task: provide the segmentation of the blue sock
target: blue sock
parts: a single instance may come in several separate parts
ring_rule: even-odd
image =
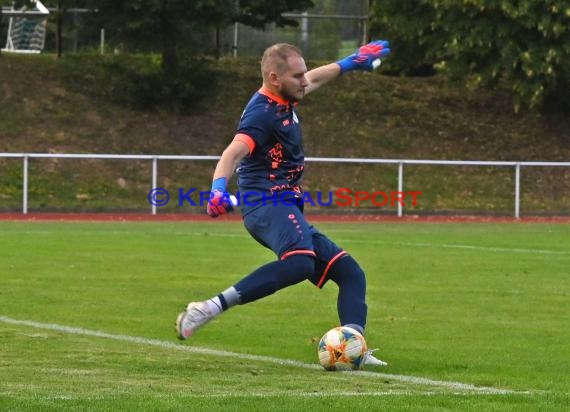
[[[240,298],[239,304],[248,303],[272,294],[285,287],[293,285],[307,279],[314,271],[315,262],[313,257],[305,255],[293,255],[284,260],[274,261],[259,268],[233,286],[238,291]]]
[[[355,324],[354,324],[348,323],[350,324],[345,324],[342,326],[346,326],[356,330],[357,331],[361,334],[364,335],[364,328],[362,326]]]
[[[363,334],[365,328],[367,316],[367,306],[365,302],[366,292],[366,279],[364,273],[356,261],[350,255],[346,255],[339,260],[332,266],[329,277],[339,286],[339,292],[337,302],[337,306],[338,314],[341,325],[349,325]]]

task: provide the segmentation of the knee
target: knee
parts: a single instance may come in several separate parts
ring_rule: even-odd
[[[363,285],[365,288],[366,280],[365,273],[355,259],[351,256],[347,255],[335,263],[331,270],[331,279],[336,283],[340,285],[347,281],[353,283],[357,283]]]

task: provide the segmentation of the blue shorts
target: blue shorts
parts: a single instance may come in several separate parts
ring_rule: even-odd
[[[323,286],[328,279],[329,270],[336,261],[346,255],[347,253],[306,221],[300,206],[277,203],[265,205],[250,211],[244,217],[244,224],[251,236],[261,244],[274,252],[279,259],[283,260],[292,255],[300,254],[314,256],[316,261],[314,274],[308,274],[307,278],[319,288]]]

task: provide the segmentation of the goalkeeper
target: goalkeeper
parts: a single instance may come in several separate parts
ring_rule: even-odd
[[[241,193],[249,192],[248,201],[242,205],[243,220],[246,228],[253,238],[276,254],[277,259],[257,269],[232,286],[208,300],[189,303],[175,321],[179,339],[187,339],[200,327],[221,313],[236,305],[245,304],[270,295],[283,288],[308,280],[321,289],[329,279],[339,286],[337,305],[340,324],[364,333],[367,315],[365,274],[353,257],[308,223],[303,214],[302,191],[300,184],[304,168],[304,155],[300,121],[295,112],[295,105],[307,95],[344,73],[357,70],[370,71],[377,65],[379,59],[391,53],[387,41],[374,41],[361,47],[353,54],[337,62],[324,65],[308,71],[300,50],[295,46],[282,43],[271,46],[264,52],[261,63],[262,86],[252,97],[244,110],[234,138],[224,151],[215,169],[207,212],[212,218],[224,214],[233,209],[226,187],[237,165],[238,185]],[[385,365],[369,353],[366,364]],[[280,202],[266,202],[272,196],[277,196]]]

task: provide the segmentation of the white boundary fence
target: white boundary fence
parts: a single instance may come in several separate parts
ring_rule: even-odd
[[[520,214],[521,172],[521,167],[570,167],[570,162],[537,162],[497,161],[473,161],[451,160],[428,160],[394,159],[358,158],[340,158],[306,157],[306,162],[366,164],[387,164],[398,165],[398,191],[403,193],[404,181],[404,165],[438,165],[461,166],[480,166],[511,167],[515,169],[514,206],[514,217],[519,218]],[[151,188],[156,188],[158,180],[158,160],[208,161],[217,161],[220,156],[162,155],[138,155],[116,154],[63,154],[29,153],[0,153],[0,158],[22,158],[23,180],[22,213],[28,214],[28,163],[31,158],[74,159],[97,159],[120,160],[150,160],[152,165],[151,180]],[[403,217],[403,206],[397,201],[397,217]],[[157,212],[156,206],[152,205],[151,212],[154,216]]]

